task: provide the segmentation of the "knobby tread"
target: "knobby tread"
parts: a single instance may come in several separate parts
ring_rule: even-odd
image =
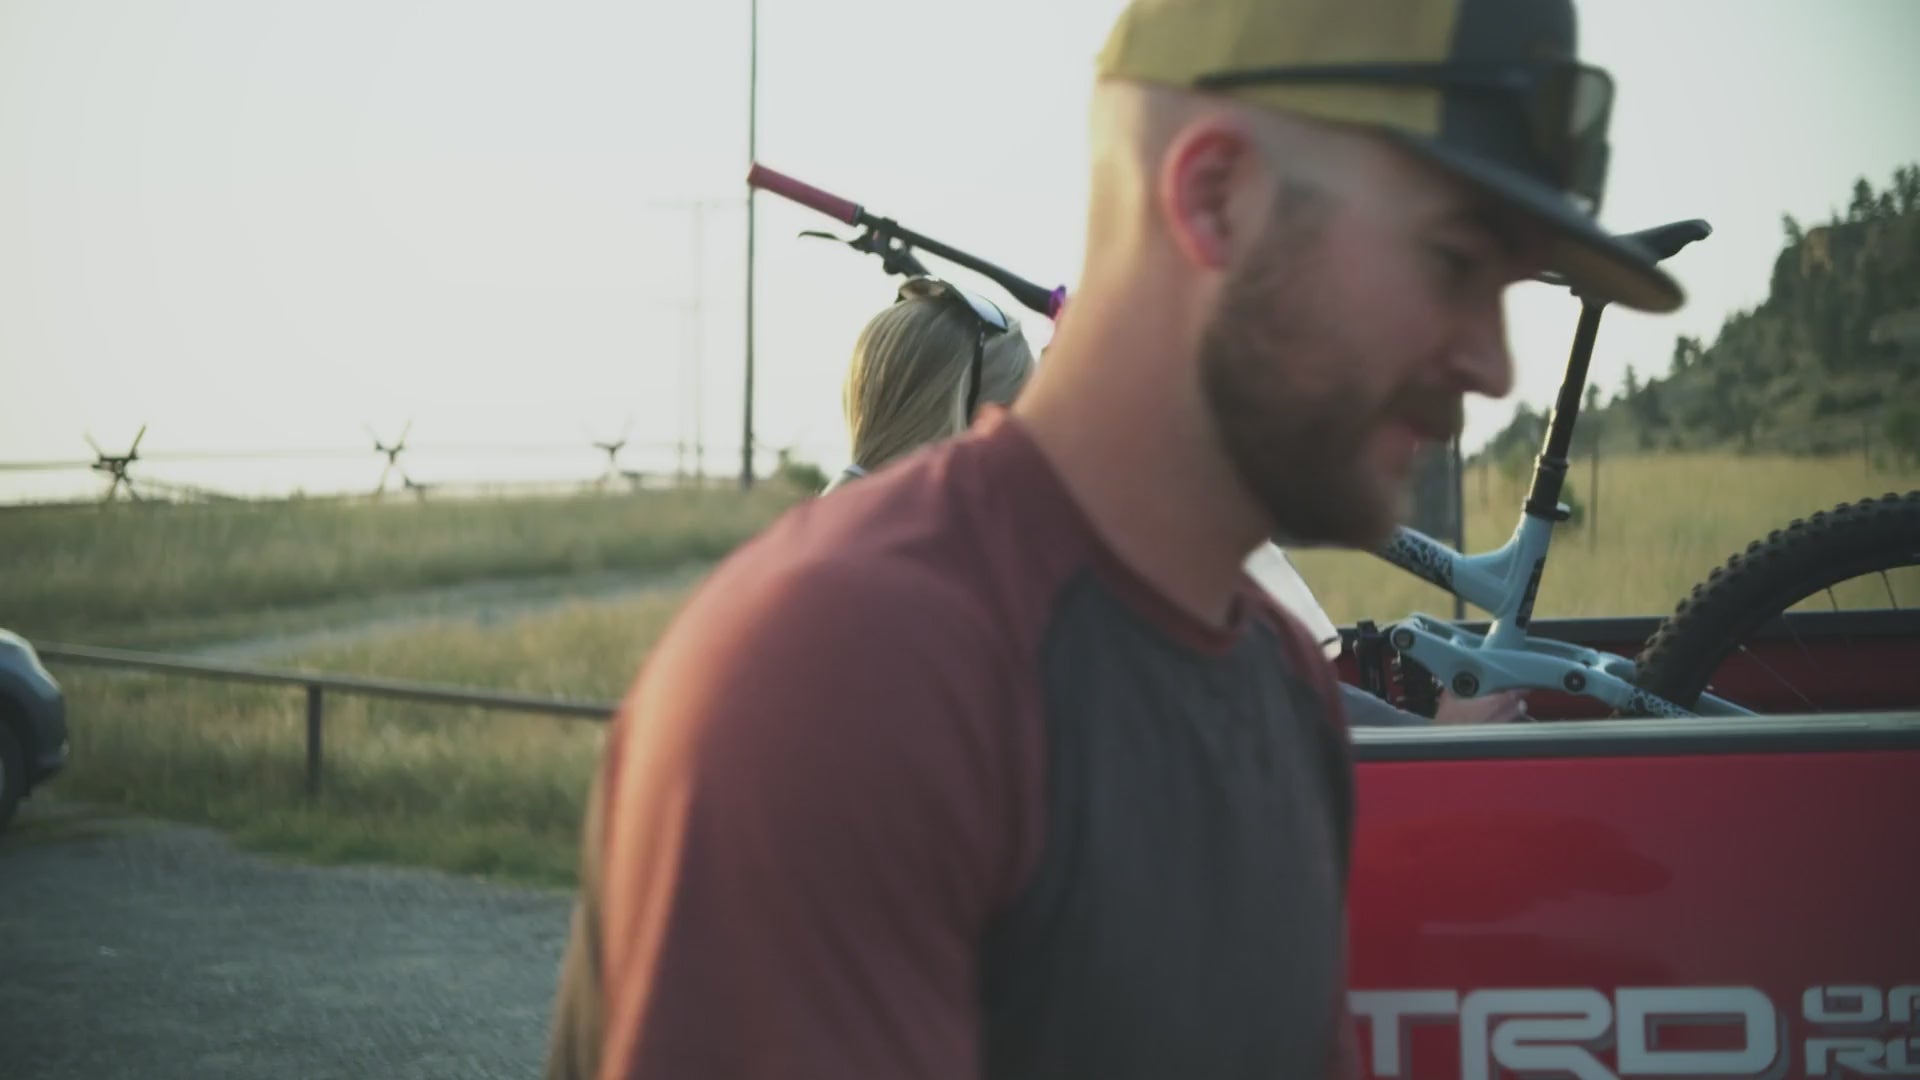
[[[1635,659],[1638,686],[1684,707],[1692,707],[1733,644],[1795,603],[1834,584],[1872,572],[1920,564],[1920,490],[1845,503],[1798,520],[1752,543],[1708,575],[1658,628]]]

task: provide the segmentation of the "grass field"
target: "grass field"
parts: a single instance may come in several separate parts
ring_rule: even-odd
[[[413,590],[483,581],[562,577],[614,570],[655,571],[713,559],[759,528],[796,497],[791,488],[767,483],[751,494],[687,491],[484,502],[387,503],[323,501],[197,505],[152,503],[6,510],[0,513],[0,550],[5,552],[6,572],[0,575],[0,623],[33,639],[159,645],[212,631],[237,637],[287,611],[358,602]]]
[[[226,827],[243,844],[320,860],[393,861],[557,886],[572,882],[582,801],[605,727],[593,721],[330,695],[326,700],[324,785],[317,802],[305,797],[305,697],[298,687],[284,688],[62,668],[73,724],[73,768],[57,782],[60,794],[158,816]],[[616,602],[581,602],[485,627],[457,622],[435,622],[286,658],[275,666],[398,677],[577,700],[616,701],[685,593],[671,590]]]
[[[1619,457],[1603,462],[1596,510],[1587,461],[1576,462],[1569,478],[1589,517],[1556,532],[1537,603],[1538,616],[1666,615],[1728,557],[1798,517],[1870,496],[1920,488],[1920,467],[1865,472],[1859,458],[1745,458],[1723,455]],[[1326,550],[1295,551],[1293,558],[1327,612],[1343,626],[1368,617],[1382,624],[1415,611],[1450,618],[1454,598],[1365,554]],[[1524,483],[1473,468],[1464,485],[1467,548],[1471,553],[1495,549],[1513,534],[1525,494]],[[1860,581],[1835,592],[1843,608],[1871,603],[1878,582]],[[1920,595],[1920,572],[1908,571],[1897,577],[1903,604]],[[1469,608],[1470,619],[1484,614]]]
[[[391,860],[559,885],[572,881],[582,797],[603,735],[591,722],[328,697],[325,792],[316,804],[303,798],[304,704],[299,692],[60,667],[74,717],[75,763],[58,790],[81,799],[230,828],[242,842],[322,860]],[[1602,476],[1598,534],[1569,528],[1556,548],[1540,598],[1542,615],[1662,614],[1728,555],[1794,517],[1872,493],[1920,487],[1920,472],[1861,477],[1859,463],[1727,458],[1661,458],[1611,461]],[[421,622],[275,660],[311,670],[373,674],[589,700],[616,700],[685,594],[682,587],[618,601],[582,602],[484,625],[461,619]],[[1415,609],[1447,615],[1451,600],[1364,555],[1304,551],[1301,567],[1336,620],[1389,619]],[[1506,539],[1521,495],[1496,475],[1468,477],[1469,547],[1486,548]],[[735,506],[715,525],[688,508],[648,519],[668,534],[716,543],[766,508]],[[357,581],[417,580],[420,574],[386,565],[371,549],[363,554]],[[584,504],[568,508],[579,528],[600,537],[615,533]],[[217,581],[218,551],[198,552],[202,573]],[[497,522],[530,520],[538,515],[500,506]],[[257,595],[278,594],[261,562]],[[299,565],[306,557],[290,543],[279,565]],[[644,528],[622,508],[606,508],[627,527]],[[418,547],[400,553],[401,566],[419,566]],[[58,610],[62,598],[45,593],[48,610]],[[87,625],[114,625],[87,611]],[[100,540],[91,552],[123,550]],[[491,574],[506,560],[480,561]]]

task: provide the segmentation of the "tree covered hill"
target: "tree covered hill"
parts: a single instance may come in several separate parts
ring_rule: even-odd
[[[1879,456],[1920,458],[1920,164],[1897,168],[1887,189],[1876,191],[1864,177],[1856,182],[1846,212],[1812,228],[1784,215],[1784,245],[1775,262],[1767,300],[1728,317],[1713,342],[1679,336],[1662,374],[1628,368],[1625,383],[1610,400],[1590,386],[1578,429],[1579,447],[1599,437],[1610,452],[1722,450],[1800,454],[1859,452],[1863,441]],[[1522,402],[1509,425],[1474,456],[1517,462],[1537,453],[1547,417]]]

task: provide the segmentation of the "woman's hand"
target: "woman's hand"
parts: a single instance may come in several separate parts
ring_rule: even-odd
[[[1470,699],[1458,698],[1450,689],[1442,692],[1433,722],[1438,725],[1491,724],[1514,722],[1525,718],[1527,714],[1524,692],[1519,690],[1508,690]]]

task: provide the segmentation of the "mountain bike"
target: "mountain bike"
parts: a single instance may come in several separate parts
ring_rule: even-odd
[[[1844,582],[1876,573],[1886,586],[1891,608],[1866,613],[1858,632],[1920,642],[1920,608],[1902,608],[1889,573],[1920,565],[1920,491],[1862,499],[1802,518],[1751,544],[1694,588],[1631,658],[1529,633],[1555,527],[1571,516],[1560,496],[1604,303],[1578,296],[1581,306],[1570,355],[1514,533],[1499,549],[1467,555],[1404,525],[1374,555],[1491,615],[1484,633],[1459,623],[1416,612],[1377,631],[1369,621],[1360,625],[1362,686],[1375,693],[1429,716],[1440,686],[1465,699],[1506,690],[1549,691],[1594,699],[1618,716],[1661,717],[1753,715],[1755,711],[1714,692],[1715,676],[1730,659],[1759,657],[1749,639],[1769,635],[1796,640],[1808,616],[1793,609]],[[747,182],[860,230],[851,239],[811,230],[801,235],[835,240],[880,259],[887,274],[927,275],[916,250],[930,253],[992,280],[1028,309],[1056,320],[1068,297],[1065,287],[1046,288],[950,245],[933,240],[848,200],[754,163]],[[1624,236],[1662,262],[1712,233],[1707,221],[1691,218]],[[1566,280],[1547,272],[1538,280],[1574,291]],[[1915,676],[1915,703],[1920,703],[1920,676]],[[1798,694],[1812,712],[1818,703]]]

